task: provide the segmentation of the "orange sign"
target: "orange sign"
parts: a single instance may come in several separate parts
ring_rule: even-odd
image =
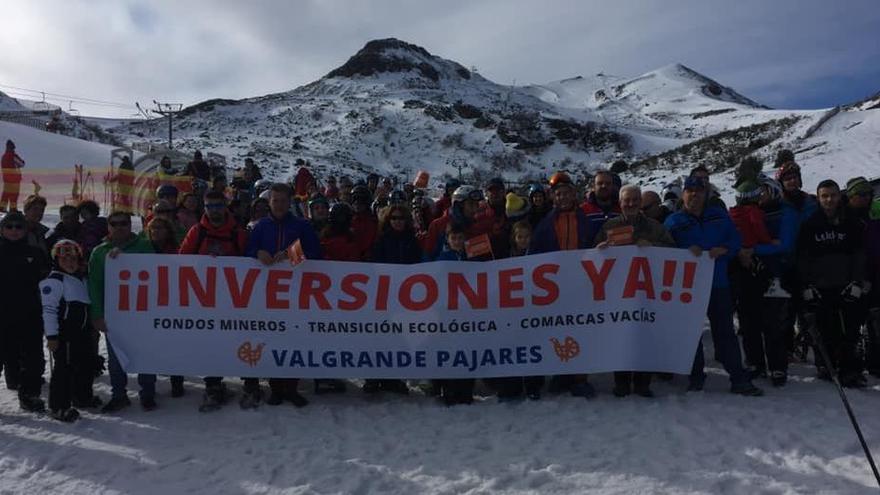
[[[617,246],[629,245],[634,243],[634,227],[630,225],[609,229],[607,232],[607,239],[610,245]]]
[[[415,179],[413,183],[414,187],[422,189],[427,187],[429,180],[430,176],[428,172],[420,170],[417,174]]]
[[[467,258],[473,258],[488,255],[494,258],[492,251],[491,243],[488,234],[483,234],[465,241],[465,247]]]

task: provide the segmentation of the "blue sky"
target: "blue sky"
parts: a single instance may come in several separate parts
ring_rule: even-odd
[[[482,75],[499,83],[531,84],[600,72],[632,77],[674,62],[682,63],[761,103],[780,108],[822,108],[852,101],[880,91],[880,5],[873,0],[687,1],[472,1],[268,1],[253,2],[71,0],[9,3],[4,8],[4,29],[0,31],[0,84],[124,103],[170,101],[191,104],[210,98],[241,98],[288,90],[316,79],[340,65],[369,39],[395,37],[423,46],[433,53],[479,69]],[[132,110],[82,106],[84,113],[126,115]]]

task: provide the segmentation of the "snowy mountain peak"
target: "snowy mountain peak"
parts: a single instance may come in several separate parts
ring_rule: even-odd
[[[755,108],[768,108],[738,93],[730,87],[724,86],[712,79],[680,63],[673,63],[647,73],[620,86],[622,88],[630,84],[655,79],[655,83],[647,84],[653,90],[658,86],[670,85],[676,87],[676,90],[681,91],[687,87],[693,90],[697,90],[707,97],[721,101],[739,104]]]
[[[459,64],[433,55],[422,47],[393,38],[370,41],[344,64],[326,75],[325,78],[353,78],[374,76],[385,73],[393,73],[414,74],[421,78],[437,83],[443,80],[470,80],[472,76],[471,72]]]

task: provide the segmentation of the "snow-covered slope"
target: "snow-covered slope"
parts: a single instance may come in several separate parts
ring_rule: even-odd
[[[17,99],[13,98],[2,92],[0,92],[0,112],[22,112],[29,111],[30,109],[21,104]]]
[[[146,414],[137,406],[134,378],[128,383],[134,406],[113,416],[86,412],[77,424],[69,425],[19,411],[15,394],[0,385],[0,492],[30,494],[331,494],[636,494],[827,494],[856,495],[876,493],[876,485],[832,384],[814,379],[811,368],[793,364],[789,385],[782,390],[768,388],[765,398],[744,398],[727,393],[728,381],[716,363],[712,368],[705,392],[685,394],[685,379],[653,385],[658,397],[651,400],[633,396],[619,400],[611,395],[611,375],[592,376],[600,394],[593,402],[568,396],[545,396],[542,401],[500,405],[481,388],[482,398],[472,406],[444,407],[416,391],[406,398],[382,397],[370,401],[352,386],[345,395],[311,395],[309,381],[301,385],[312,405],[298,411],[289,404],[242,412],[234,402],[212,414],[198,413],[203,381],[193,376],[187,379],[187,396],[170,399],[168,379],[161,377],[157,387],[160,409]],[[880,452],[880,416],[873,413],[880,404],[880,385],[872,377],[868,389],[848,393],[870,447]],[[106,374],[96,386],[103,398],[110,393]],[[229,379],[230,388],[240,394],[239,380]]]
[[[47,132],[22,125],[0,121],[0,143],[4,143],[10,138],[16,145],[16,151],[27,164],[22,170],[23,180],[20,202],[36,189],[31,181],[36,181],[41,189],[39,193],[48,199],[51,213],[71,195],[75,173],[74,165],[83,165],[85,178],[91,171],[91,179],[84,192],[99,199],[103,193],[102,180],[110,165],[112,146]]]

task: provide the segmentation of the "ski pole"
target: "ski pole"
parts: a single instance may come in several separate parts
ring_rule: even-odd
[[[824,343],[818,333],[816,318],[815,314],[809,313],[805,315],[808,324],[807,328],[815,345],[819,350],[823,360],[835,384],[848,416],[860,442],[862,448],[878,484],[880,487],[880,473],[874,461],[873,457],[861,431],[861,429],[838,377]],[[838,312],[842,329],[845,333],[844,319],[842,313]]]

